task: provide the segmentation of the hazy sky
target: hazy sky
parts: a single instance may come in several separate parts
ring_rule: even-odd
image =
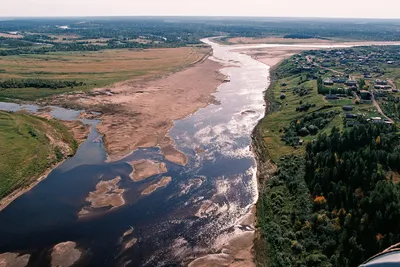
[[[141,15],[187,15],[230,16],[249,16],[326,17],[369,18],[400,18],[400,0],[335,0],[331,1],[321,0],[0,0],[0,16],[4,17],[23,16],[108,16],[124,15],[128,16]]]

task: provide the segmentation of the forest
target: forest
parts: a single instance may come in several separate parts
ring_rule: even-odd
[[[301,81],[309,71],[302,70],[307,63],[306,57],[312,53],[314,62],[343,62],[336,65],[335,69],[346,68],[353,59],[363,55],[369,63],[362,66],[378,70],[368,72],[371,76],[368,80],[360,79],[358,87],[371,89],[373,80],[384,77],[379,70],[385,70],[387,77],[397,77],[397,60],[392,65],[386,62],[393,59],[394,47],[379,47],[305,52],[283,61],[271,74],[272,83],[266,94],[266,99],[271,110],[256,128],[254,145],[258,155],[260,172],[260,196],[257,206],[257,228],[260,236],[256,248],[256,258],[258,266],[342,266],[355,267],[394,244],[400,242],[400,166],[400,132],[397,124],[371,119],[377,113],[375,107],[369,103],[358,103],[355,97],[332,100],[327,99],[322,95],[330,92],[340,94],[345,92],[335,91],[323,85],[323,77],[335,77],[336,73],[317,64],[312,66],[312,72],[318,77],[309,77],[303,89]],[[375,91],[375,96],[379,99],[383,111],[391,117],[396,117],[398,101],[396,93],[391,90],[381,92]],[[346,73],[351,76],[358,72],[358,67],[353,71],[349,68]],[[275,170],[271,175],[266,172],[265,168]],[[351,107],[350,111],[345,111],[344,107]],[[283,90],[286,97],[282,97]],[[293,94],[286,94],[292,90]]]
[[[258,208],[260,225],[263,237],[268,240],[269,266],[357,266],[369,258],[393,244],[400,242],[400,189],[397,171],[400,165],[400,137],[396,126],[378,125],[364,121],[363,123],[343,132],[336,128],[332,128],[330,135],[322,134],[317,137],[314,142],[308,143],[304,157],[289,156],[283,159],[277,172],[268,182]]]
[[[2,89],[17,88],[43,88],[54,89],[72,87],[70,88],[76,87],[83,86],[86,84],[82,82],[72,81],[52,80],[38,79],[10,79],[6,80],[0,81],[0,90]]]

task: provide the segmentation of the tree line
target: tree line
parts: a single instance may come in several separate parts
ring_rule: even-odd
[[[51,80],[41,79],[7,79],[9,80],[0,81],[0,89],[23,88],[41,88],[54,89],[71,87],[72,88],[86,85],[85,83],[76,81]]]

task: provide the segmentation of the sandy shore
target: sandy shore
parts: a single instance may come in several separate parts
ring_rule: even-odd
[[[151,185],[142,191],[141,195],[149,195],[156,191],[157,190],[166,186],[172,181],[172,177],[166,176],[164,177],[162,177],[162,179],[156,183]]]
[[[76,243],[74,242],[69,241],[67,242],[60,243],[56,245],[55,245],[52,251],[51,258],[52,258],[51,262],[51,266],[54,267],[67,267],[72,266],[75,262],[79,260],[82,254],[82,252],[76,248]]]
[[[312,50],[330,49],[334,46],[343,47],[343,48],[355,46],[385,45],[400,45],[400,42],[376,42],[371,41],[365,42],[338,42],[327,40],[305,39],[307,40],[288,39],[292,41],[280,42],[284,38],[265,38],[261,39],[255,39],[250,41],[246,39],[250,45],[247,49],[238,48],[236,51],[249,55],[253,58],[271,67],[278,65],[281,61],[291,56],[299,53],[303,51]],[[257,44],[279,44],[286,45],[287,46],[271,47],[257,47]],[[254,43],[254,48],[250,47]],[[317,47],[322,46],[324,47]]]
[[[318,39],[314,38],[306,39],[298,39],[278,37],[265,37],[261,38],[243,37],[233,37],[235,38],[230,38],[226,41],[231,45],[252,45],[263,44],[298,45],[333,45],[344,45],[349,46],[362,45],[360,46],[367,45],[365,46],[372,45],[398,45],[400,42],[392,41],[357,41],[353,40],[325,39]]]
[[[133,181],[138,182],[142,181],[154,175],[162,174],[167,172],[166,164],[162,162],[153,161],[149,160],[140,160],[138,161],[130,162],[129,164],[133,167],[133,171],[130,175],[130,177]]]
[[[79,214],[81,216],[89,214],[95,209],[104,208],[108,207],[115,208],[119,207],[125,204],[125,201],[123,197],[124,189],[120,189],[118,185],[121,180],[120,176],[108,181],[100,181],[96,186],[96,190],[89,193],[89,195],[85,200],[90,203],[90,207],[83,207]]]
[[[104,113],[100,116],[101,122],[97,127],[100,133],[104,135],[104,141],[110,160],[117,160],[140,147],[160,147],[168,160],[181,165],[186,164],[186,156],[174,147],[172,139],[167,136],[169,129],[173,126],[173,122],[183,118],[214,101],[212,95],[225,78],[219,71],[223,66],[207,58],[193,66],[182,71],[176,72],[161,78],[145,78],[118,83],[108,90],[108,94],[101,94],[90,96],[78,96],[69,100],[89,109],[97,109],[102,106]]]
[[[27,266],[30,258],[30,256],[29,254],[21,255],[17,253],[2,253],[4,254],[0,254],[0,267],[10,267],[8,266],[17,267],[23,267]]]

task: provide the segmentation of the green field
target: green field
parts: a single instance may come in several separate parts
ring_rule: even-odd
[[[0,199],[9,194],[16,189],[27,186],[45,172],[46,170],[67,157],[74,154],[78,146],[72,134],[65,126],[58,121],[54,120],[48,120],[30,115],[21,113],[12,113],[0,111]]]
[[[166,48],[141,50],[135,49],[127,49],[96,51],[56,52],[45,54],[29,54],[3,57],[0,63],[0,101],[6,101],[11,102],[22,100],[31,101],[51,96],[68,92],[85,91],[95,88],[101,88],[112,85],[117,82],[126,80],[140,78],[151,78],[177,71],[189,66],[203,59],[210,51],[208,48],[200,47],[182,47],[178,48]],[[84,84],[79,86],[55,88],[44,85],[42,89],[37,87],[7,88],[2,88],[1,83],[7,81],[26,81],[38,79],[44,82],[70,82],[74,81]]]

